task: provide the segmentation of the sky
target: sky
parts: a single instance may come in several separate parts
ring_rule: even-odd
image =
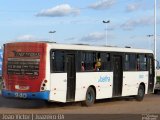
[[[129,46],[133,48],[142,48],[149,49],[153,50],[154,44],[154,36],[147,37],[154,34],[154,0],[1,0],[0,3],[0,47],[7,42],[20,41],[53,41],[58,43],[75,44],[105,45],[116,46],[122,47]],[[159,61],[160,59],[160,48],[158,48],[160,45],[160,0],[157,0],[157,55]],[[111,21],[108,23],[103,23],[102,20],[107,21]],[[49,31],[57,31],[54,33],[49,33]]]

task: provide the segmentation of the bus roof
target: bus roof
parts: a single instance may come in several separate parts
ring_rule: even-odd
[[[153,51],[152,50],[144,49],[127,48],[129,47],[125,48],[119,47],[112,46],[114,47],[110,46],[98,46],[84,45],[64,44],[51,43],[47,43],[50,47],[50,49],[59,49],[74,50],[79,50],[94,51],[104,51],[117,52],[121,52],[136,53],[152,53],[153,55]]]
[[[152,53],[153,55],[153,51],[152,50],[144,49],[140,49],[125,47],[127,48],[112,46],[95,46],[83,44],[60,44],[53,42],[43,41],[39,41],[41,42],[21,42],[5,43],[8,44],[12,44],[25,43],[23,44],[28,43],[44,43],[48,45],[49,47],[49,49],[54,49],[69,50],[78,50],[93,51],[104,51],[117,52],[121,52],[136,53]]]

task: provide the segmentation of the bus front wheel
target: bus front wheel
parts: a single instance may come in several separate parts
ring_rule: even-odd
[[[145,89],[143,85],[140,85],[138,91],[138,95],[136,97],[137,102],[138,101],[142,101],[144,97],[145,91]]]
[[[89,87],[86,93],[86,96],[85,101],[82,102],[82,105],[85,106],[92,106],[94,104],[96,97],[94,89],[91,87]]]

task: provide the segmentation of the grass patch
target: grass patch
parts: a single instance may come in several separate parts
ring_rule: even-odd
[[[160,83],[160,76],[157,76],[157,82]]]

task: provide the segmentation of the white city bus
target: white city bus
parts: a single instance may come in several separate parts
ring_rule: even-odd
[[[117,97],[128,96],[134,96],[139,101],[143,100],[144,94],[152,93],[154,89],[154,85],[155,83],[154,79],[155,77],[154,60],[153,52],[151,50],[139,49],[126,48],[112,47],[94,46],[84,45],[68,45],[46,42],[18,42],[14,43],[8,43],[4,45],[4,53],[3,76],[3,86],[2,95],[6,97],[16,97],[30,99],[41,99],[49,101],[64,102],[72,102],[81,101],[85,105],[90,106],[94,104],[95,100],[100,99]]]

